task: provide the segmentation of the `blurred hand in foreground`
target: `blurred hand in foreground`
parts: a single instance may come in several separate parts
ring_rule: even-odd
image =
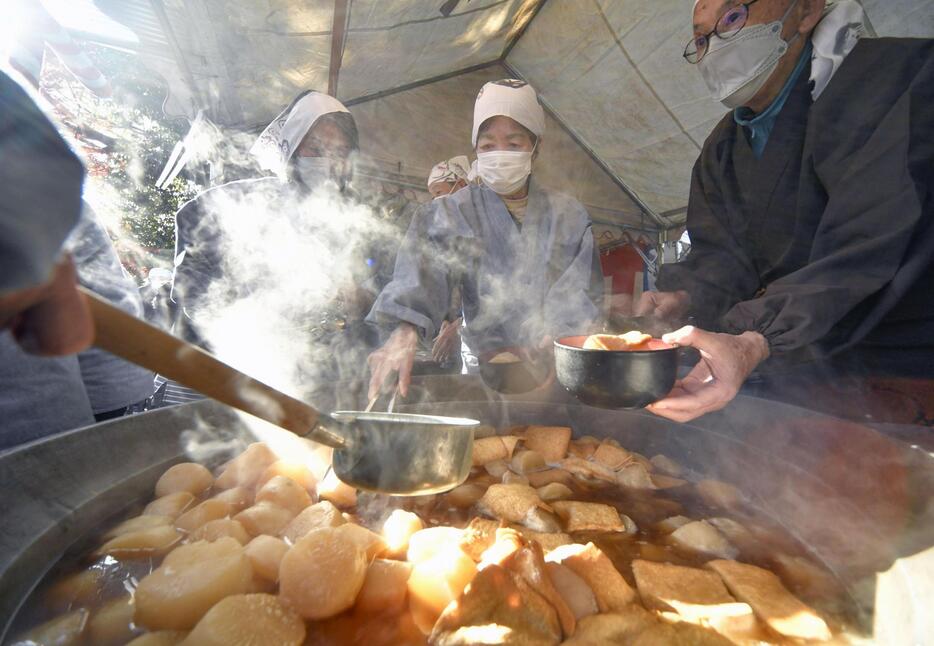
[[[651,413],[679,422],[686,422],[724,407],[736,396],[741,386],[755,367],[769,356],[768,343],[762,335],[756,332],[747,332],[737,335],[706,332],[690,325],[661,337],[664,342],[697,348],[702,358],[688,375],[677,381],[671,393],[663,399],[646,407]]]
[[[55,266],[50,280],[45,284],[0,296],[0,330],[10,328],[22,348],[31,353],[43,355],[62,355],[75,353],[87,347],[93,340],[93,325],[87,305],[77,290],[77,276],[74,264],[70,257],[66,257]]]

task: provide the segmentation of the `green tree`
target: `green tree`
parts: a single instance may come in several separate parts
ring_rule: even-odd
[[[50,101],[76,146],[81,151],[88,169],[86,194],[106,224],[127,268],[139,277],[144,276],[148,268],[169,263],[174,245],[174,212],[203,188],[189,179],[179,176],[166,189],[157,189],[155,184],[175,145],[188,131],[187,120],[168,118],[161,109],[166,96],[166,85],[157,76],[144,68],[135,55],[109,48],[86,44],[85,51],[109,80],[113,88],[113,96],[104,100],[88,90],[62,66],[51,52],[47,52],[40,85],[43,95]]]

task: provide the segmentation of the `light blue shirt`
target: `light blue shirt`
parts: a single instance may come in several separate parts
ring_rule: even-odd
[[[749,141],[757,160],[761,157],[775,123],[794,86],[811,57],[812,46],[809,39],[804,50],[800,56],[795,68],[779,94],[767,108],[757,115],[750,108],[743,106],[735,109],[733,115],[736,123],[746,129],[749,134]]]

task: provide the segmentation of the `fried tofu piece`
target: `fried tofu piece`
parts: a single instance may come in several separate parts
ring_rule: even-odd
[[[525,539],[538,542],[542,547],[544,552],[546,553],[560,546],[575,543],[570,535],[562,532],[554,532],[548,533],[531,530],[524,527],[515,527]]]
[[[631,643],[634,646],[734,646],[732,641],[710,629],[688,623],[667,624],[658,623],[649,627],[638,635]]]
[[[592,459],[597,462],[614,470],[619,470],[632,462],[632,457],[630,452],[607,441],[605,441],[598,446],[593,454]]]
[[[536,542],[516,552],[507,563],[507,567],[517,573],[543,598],[547,601],[557,614],[564,638],[569,637],[575,632],[577,622],[575,613],[555,586],[546,569],[541,548]]]
[[[541,546],[534,542],[526,541],[517,531],[507,528],[502,528],[497,531],[495,544],[484,555],[479,568],[483,569],[491,565],[499,565],[519,575],[555,609],[564,635],[569,637],[573,632],[577,621],[574,614],[555,587],[547,573]]]
[[[706,570],[675,565],[668,563],[660,563],[642,560],[633,560],[632,567],[639,593],[645,607],[651,610],[671,611],[675,609],[671,601],[703,605],[710,605],[732,603],[736,600],[729,594],[721,579],[716,573]]]
[[[500,461],[509,461],[519,440],[518,436],[503,436],[493,435],[475,440],[473,446],[472,462],[473,466],[483,466],[491,462]]]
[[[502,526],[501,522],[482,518],[473,518],[468,525],[463,531],[460,546],[461,549],[476,562],[480,561],[483,553],[495,542],[496,536],[496,530]]]
[[[472,466],[483,466],[491,462],[508,460],[507,449],[500,437],[496,436],[491,436],[474,440],[472,454]]]
[[[642,464],[633,463],[624,467],[617,472],[616,477],[617,483],[621,486],[636,489],[640,489],[653,490],[658,488],[649,473]]]
[[[542,509],[549,512],[553,510],[540,499],[535,489],[527,485],[517,484],[501,484],[490,486],[479,503],[479,507],[488,514],[502,520],[524,524],[523,522],[529,513],[536,509]]]
[[[568,427],[542,426],[530,426],[525,430],[524,442],[527,449],[535,451],[543,456],[546,462],[552,463],[564,458],[567,454],[572,434],[572,429]]]
[[[727,559],[735,558],[738,554],[738,550],[721,534],[711,525],[705,521],[694,521],[680,527],[670,534],[669,539],[674,545],[686,550],[714,555]]]
[[[463,646],[485,643],[509,643],[539,646],[557,646],[561,640],[562,631],[556,612],[549,602],[540,595],[520,576],[500,566],[491,565],[477,574],[455,603],[449,604],[435,623],[428,641],[432,646]],[[509,642],[503,640],[508,635]]]
[[[571,473],[563,469],[555,468],[550,468],[539,471],[525,474],[531,487],[539,488],[551,484],[562,484],[566,486],[570,485],[573,481],[573,477]]]
[[[567,453],[568,457],[575,457],[583,459],[589,459],[592,457],[600,443],[598,439],[588,436],[584,436],[570,442]]]
[[[649,628],[658,624],[658,620],[650,613],[637,604],[631,604],[617,612],[589,616],[580,620],[575,633],[572,638],[564,642],[562,646],[604,646],[610,644],[630,644],[635,637]]]
[[[617,483],[617,478],[616,471],[599,462],[593,462],[581,458],[573,457],[569,457],[558,462],[556,466],[566,470],[575,475],[604,481],[610,483]]]
[[[636,593],[616,569],[609,557],[592,543],[585,544],[573,544],[562,546],[548,553],[545,558],[546,562],[554,562],[567,566],[576,574],[586,581],[593,591],[601,612],[612,612],[624,609],[636,599]]]
[[[558,500],[552,503],[555,510],[564,522],[566,531],[570,533],[584,531],[598,531],[634,533],[638,530],[630,518],[622,515],[613,506],[597,503]]]
[[[773,573],[758,567],[729,560],[715,560],[706,565],[723,578],[730,591],[737,599],[750,605],[757,616],[776,632],[786,637],[809,640],[830,640],[831,633],[826,623],[816,612],[791,594],[782,584],[779,578]]]
[[[662,612],[660,617],[672,622],[685,622],[710,628],[738,643],[759,643],[768,640],[751,607],[747,603],[737,602],[714,604],[692,604],[671,600],[670,605],[674,608],[675,612]]]

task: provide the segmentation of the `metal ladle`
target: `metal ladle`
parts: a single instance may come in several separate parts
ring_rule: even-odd
[[[321,414],[311,406],[246,375],[219,360],[207,352],[130,315],[89,291],[81,288],[95,324],[95,346],[178,382],[216,400],[334,449],[332,467],[342,481],[357,488],[396,495],[421,495],[446,491],[462,483],[469,473],[472,457],[473,433],[479,422],[473,419],[381,412],[343,411]]]

